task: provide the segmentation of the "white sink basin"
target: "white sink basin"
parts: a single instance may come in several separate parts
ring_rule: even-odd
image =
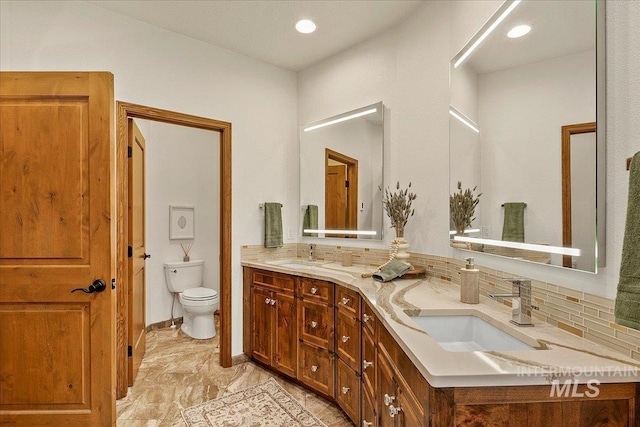
[[[535,349],[498,328],[473,315],[421,315],[423,316],[409,316],[420,328],[426,332],[442,347],[447,351],[456,352],[485,351],[506,351],[533,350]]]

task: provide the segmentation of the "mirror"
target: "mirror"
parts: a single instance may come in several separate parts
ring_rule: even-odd
[[[479,199],[471,223],[456,228],[452,216],[450,231],[452,246],[485,253],[591,272],[604,265],[605,136],[604,131],[604,14],[602,2],[590,1],[506,1],[450,63],[450,195],[459,192],[458,181],[463,191],[476,188],[472,194]],[[530,27],[527,34],[513,38],[507,33],[524,23]]]
[[[302,236],[368,239],[381,239],[383,219],[382,201],[383,173],[384,109],[382,102],[367,106],[303,126],[300,133],[300,196],[302,223]]]

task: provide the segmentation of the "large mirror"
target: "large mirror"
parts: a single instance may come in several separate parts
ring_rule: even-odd
[[[450,195],[471,190],[471,203],[478,198],[472,222],[461,221],[465,205],[457,200],[450,204],[452,246],[497,255],[591,272],[604,265],[605,188],[604,77],[604,5],[594,0],[561,0],[555,1],[518,0],[506,1],[450,63]]]
[[[384,108],[381,102],[302,126],[300,137],[300,196],[302,224],[302,236],[367,239],[381,239],[383,215],[382,206],[384,121]]]

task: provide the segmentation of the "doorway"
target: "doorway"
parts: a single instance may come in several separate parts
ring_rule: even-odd
[[[129,325],[127,286],[131,272],[128,267],[128,249],[127,238],[129,230],[128,211],[128,195],[127,148],[129,144],[129,119],[141,119],[213,131],[211,143],[219,143],[220,157],[220,201],[219,224],[220,272],[219,277],[220,299],[220,358],[219,362],[222,367],[232,366],[231,349],[231,123],[133,104],[117,101],[116,184],[117,212],[118,223],[117,228],[117,260],[118,268],[117,283],[123,285],[117,287],[116,362],[116,372],[117,378],[116,397],[119,399],[127,395],[128,362],[128,323]]]
[[[326,148],[325,151],[325,228],[328,230],[357,230],[358,178],[358,160],[345,155],[336,151]],[[356,236],[352,234],[327,234],[326,237],[337,237],[348,238]]]

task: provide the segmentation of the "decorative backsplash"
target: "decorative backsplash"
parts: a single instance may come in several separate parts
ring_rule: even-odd
[[[532,279],[532,303],[537,309],[532,311],[533,320],[542,321],[626,355],[640,362],[640,332],[614,323],[614,300]],[[314,252],[317,260],[340,262],[344,250],[352,252],[353,263],[377,267],[388,260],[390,250],[324,245],[316,245]],[[411,264],[425,267],[429,276],[435,277],[460,285],[460,269],[464,267],[464,261],[443,257],[415,253],[411,253]],[[241,246],[241,260],[254,260],[298,258],[305,259],[308,255],[308,244],[300,243],[292,243],[276,249],[268,249],[261,246]],[[480,271],[479,281],[481,294],[487,297],[490,292],[511,292],[511,285],[501,279],[514,276],[512,273],[476,266]],[[498,301],[510,306],[512,300],[499,298]]]

